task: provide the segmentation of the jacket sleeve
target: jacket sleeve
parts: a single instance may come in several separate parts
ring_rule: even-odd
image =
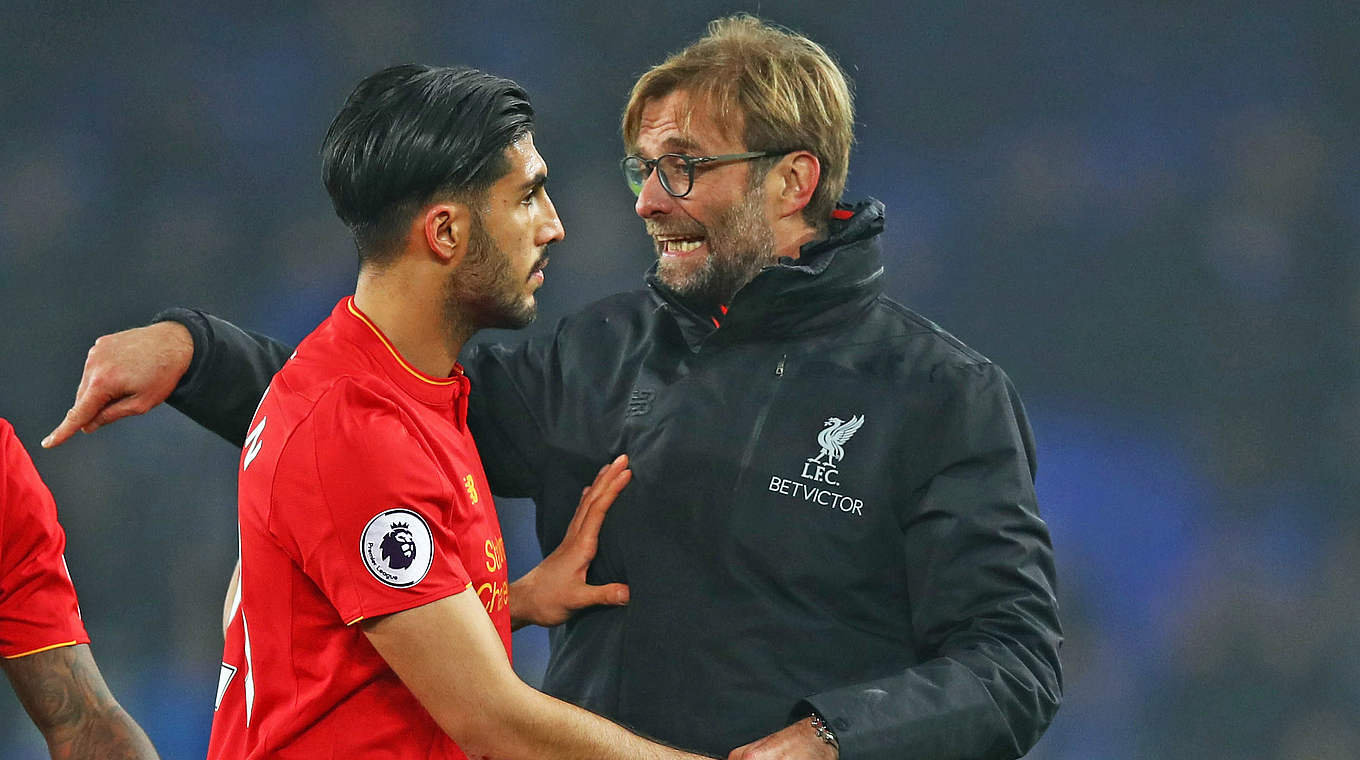
[[[175,321],[185,326],[193,337],[194,351],[190,366],[167,401],[170,405],[201,425],[238,447],[242,445],[250,422],[261,397],[275,374],[293,353],[293,347],[262,335],[244,330],[220,318],[193,309],[175,308],[160,312],[153,321]]]
[[[1047,527],[1039,516],[1033,485],[1035,467],[1033,439],[1019,399],[1005,374],[992,364],[963,367],[957,390],[941,412],[943,423],[934,474],[904,515],[903,540],[909,569],[908,590],[920,664],[877,680],[848,685],[808,697],[795,713],[816,710],[837,732],[844,760],[1017,758],[1038,741],[1060,704],[1062,683],[1058,653],[1063,638],[1057,612],[1053,555]]]

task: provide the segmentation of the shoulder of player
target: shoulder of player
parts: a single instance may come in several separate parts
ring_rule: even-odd
[[[323,387],[313,388],[304,410],[300,408],[294,428],[311,428],[319,439],[338,443],[361,441],[369,444],[379,440],[385,445],[399,445],[411,437],[417,428],[412,414],[393,398],[396,394],[391,386],[376,378],[359,375],[341,375],[333,378]]]
[[[0,480],[4,477],[10,466],[11,460],[19,457],[23,454],[24,450],[11,423],[4,418],[0,418]]]
[[[12,426],[5,418],[0,418],[0,486],[4,485],[9,477],[10,463],[11,458],[15,456],[19,448],[19,442]]]

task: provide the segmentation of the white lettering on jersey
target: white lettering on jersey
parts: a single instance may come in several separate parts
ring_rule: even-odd
[[[242,467],[243,472],[248,468],[251,463],[258,454],[262,446],[262,442],[261,438],[267,422],[267,416],[262,418],[257,426],[250,431],[245,441],[245,450]]]
[[[244,640],[245,666],[247,671],[244,678],[246,714],[246,726],[249,727],[253,710],[253,701],[255,692],[253,675],[254,671],[252,660],[250,637],[247,622],[244,611],[241,612]]]
[[[219,709],[226,690],[237,671],[235,667],[223,662],[221,665],[221,671],[219,675],[219,681],[214,709],[216,711]]]

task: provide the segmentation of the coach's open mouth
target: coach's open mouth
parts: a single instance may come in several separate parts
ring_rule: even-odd
[[[673,256],[679,256],[694,252],[706,242],[704,237],[672,237],[670,238],[657,238],[656,241],[662,255]]]

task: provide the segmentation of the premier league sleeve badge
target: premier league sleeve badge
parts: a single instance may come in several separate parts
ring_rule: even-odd
[[[365,567],[378,581],[395,588],[408,588],[417,584],[426,576],[432,564],[433,556],[433,538],[427,523],[418,513],[406,508],[393,508],[378,514],[367,523],[362,534],[360,550]]]

